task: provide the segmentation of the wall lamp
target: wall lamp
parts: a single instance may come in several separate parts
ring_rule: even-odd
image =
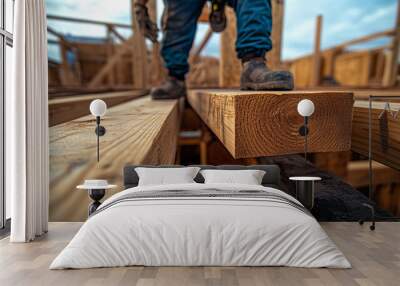
[[[94,99],[90,104],[90,108],[89,108],[92,115],[95,116],[96,120],[96,126],[95,133],[97,136],[97,160],[99,163],[99,137],[105,135],[106,131],[105,126],[104,128],[101,124],[100,126],[101,116],[105,115],[107,109],[107,105],[104,101],[99,99]]]
[[[304,99],[299,102],[297,106],[297,110],[300,115],[304,117],[304,125],[302,125],[299,129],[299,134],[305,138],[305,143],[304,156],[307,161],[307,153],[308,143],[307,139],[308,137],[309,129],[308,125],[309,117],[314,113],[315,109],[314,103],[310,100],[308,99]]]

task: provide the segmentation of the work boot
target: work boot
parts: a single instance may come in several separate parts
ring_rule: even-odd
[[[183,80],[179,80],[173,77],[168,77],[166,81],[160,86],[152,89],[151,94],[152,99],[157,100],[178,99],[182,97],[186,96],[186,88],[185,81]]]
[[[293,78],[292,74],[288,71],[272,71],[267,67],[263,58],[253,58],[243,63],[243,67],[240,82],[240,86],[242,90],[292,90],[294,87]]]

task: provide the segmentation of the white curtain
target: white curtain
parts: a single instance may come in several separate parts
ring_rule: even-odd
[[[44,0],[17,0],[15,4],[13,61],[12,90],[11,96],[6,97],[6,187],[11,189],[11,233],[10,242],[26,242],[30,241],[46,232],[48,228],[48,212],[49,172],[48,117],[47,41],[47,26]]]

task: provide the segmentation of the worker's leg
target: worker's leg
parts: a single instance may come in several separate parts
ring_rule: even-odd
[[[200,15],[206,0],[164,0],[163,28],[164,33],[163,36],[161,52],[163,58],[170,75],[183,80],[185,75],[189,71],[188,59],[189,53],[195,36],[197,24],[197,20]]]
[[[181,97],[186,95],[185,76],[189,69],[188,60],[190,50],[192,46],[196,31],[197,25],[197,20],[200,15],[206,0],[164,0],[164,10],[162,27],[163,29],[163,37],[161,50],[161,54],[164,60],[165,67],[167,68],[169,76],[165,82],[160,86],[152,90],[151,94],[153,99],[172,99]]]
[[[236,49],[238,58],[242,60],[243,68],[241,78],[241,89],[266,90],[288,90],[293,89],[293,78],[290,72],[284,71],[272,71],[268,69],[265,63],[265,53],[272,49],[272,43],[270,37],[272,29],[272,25],[271,0],[228,0],[228,4],[233,7],[236,13],[237,23],[237,32]]]
[[[271,4],[270,0],[228,0],[228,4],[235,9],[237,20],[237,32],[236,49],[238,58],[242,59],[250,56],[263,57],[267,51],[271,50],[272,44],[270,37],[272,29],[272,23]]]

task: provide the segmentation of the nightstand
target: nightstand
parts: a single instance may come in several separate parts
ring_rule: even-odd
[[[83,189],[87,191],[89,196],[93,201],[89,206],[88,209],[88,216],[89,216],[97,210],[97,209],[101,204],[100,200],[104,197],[106,190],[111,189],[117,187],[116,185],[109,185],[107,181],[108,180],[85,180],[84,184],[82,185],[77,186],[77,189]]]
[[[320,181],[322,179],[319,177],[295,176],[297,177],[290,177],[289,180],[294,181],[295,181],[296,185],[296,199],[298,199],[306,208],[310,210],[312,209],[314,205],[315,183],[316,181]]]

